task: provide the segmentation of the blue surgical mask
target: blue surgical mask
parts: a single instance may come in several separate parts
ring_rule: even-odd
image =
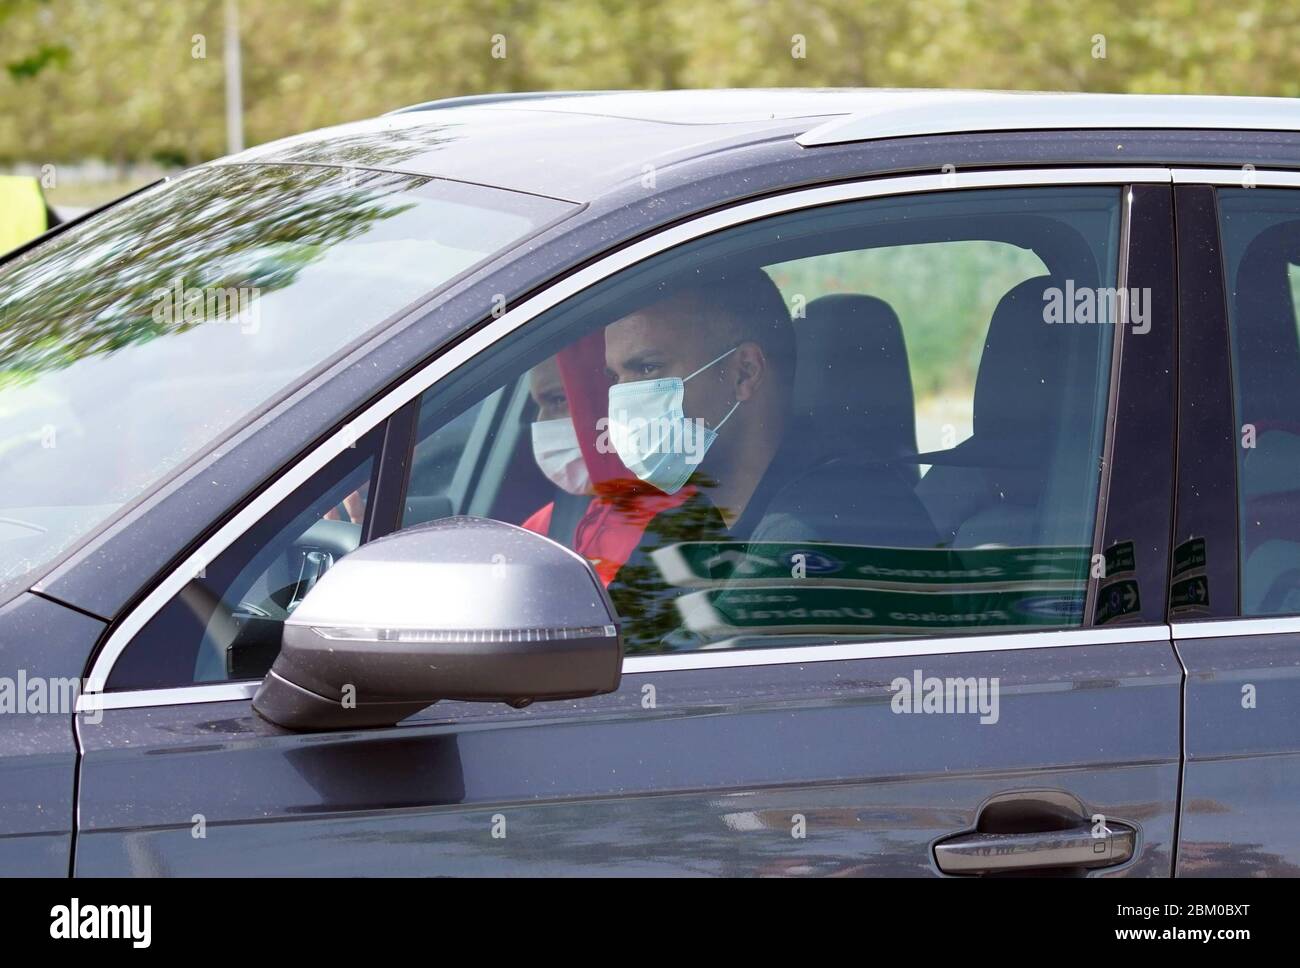
[[[739,347],[733,347],[684,378],[667,378],[612,385],[609,390],[609,438],[623,463],[641,480],[668,494],[673,494],[682,487],[717,437],[719,431],[740,404],[738,400],[714,429],[703,427],[703,421],[686,418],[683,409],[684,383],[724,359]]]

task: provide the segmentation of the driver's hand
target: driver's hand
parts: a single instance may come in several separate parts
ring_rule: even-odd
[[[365,511],[365,497],[362,493],[363,489],[359,488],[349,494],[343,499],[342,503],[350,522],[360,524],[364,521]],[[324,518],[328,520],[342,520],[337,505],[324,514]]]

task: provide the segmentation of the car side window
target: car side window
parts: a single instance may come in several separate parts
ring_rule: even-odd
[[[673,248],[626,268],[539,315],[424,392],[399,526],[460,514],[488,516],[546,535],[587,557],[618,611],[629,655],[1082,626],[1094,527],[1113,345],[1122,194],[1116,186],[976,190],[846,202],[745,223]],[[157,615],[125,651],[108,683],[110,690],[261,677],[275,658],[282,622],[322,570],[355,543],[373,465],[376,429],[234,544]]]
[[[184,587],[137,633],[114,666],[106,685],[109,690],[145,689],[263,677],[280,650],[282,623],[331,564],[361,544],[381,431],[366,434],[295,491],[214,560],[199,567]]]
[[[628,654],[856,641],[871,638],[1071,627],[1082,624],[1094,521],[1112,346],[1120,209],[1118,188],[1044,188],[864,201],[772,218],[691,243],[623,271],[530,322],[481,371],[426,393],[404,527],[427,520],[429,508],[489,515],[550,536],[588,557],[619,611]],[[428,485],[419,452],[444,455],[465,440],[468,409],[476,406],[481,444],[464,452],[459,472],[471,485],[458,495]]]
[[[1233,368],[1233,380],[1238,436],[1238,498],[1242,615],[1300,614],[1300,474],[1300,330],[1300,191],[1285,189],[1221,189],[1219,203]]]

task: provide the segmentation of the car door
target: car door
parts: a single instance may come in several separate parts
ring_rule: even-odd
[[[1177,170],[1182,381],[1177,531],[1171,590],[1171,617],[1179,656],[1186,669],[1186,751],[1177,866],[1178,876],[1294,876],[1300,873],[1300,846],[1295,805],[1300,794],[1300,727],[1294,714],[1300,695],[1300,496],[1296,482],[1300,418],[1297,295],[1300,290],[1300,192],[1295,171],[1256,171],[1249,164],[1240,170]]]
[[[1174,368],[1173,209],[1167,171],[1089,169],[920,176],[811,189],[744,204],[675,227],[614,253],[502,316],[477,344],[462,345],[421,371],[322,446],[317,474],[292,473],[260,495],[244,518],[217,530],[177,577],[182,593],[153,596],[107,640],[91,672],[100,722],[81,716],[76,874],[981,874],[1037,868],[1063,874],[1170,875],[1178,794],[1181,673],[1165,622],[1173,480]],[[759,267],[783,300],[798,348],[790,400],[814,430],[796,444],[830,448],[792,471],[799,485],[781,515],[769,509],[753,528],[647,525],[629,541],[623,525],[599,548],[623,554],[606,576],[622,618],[626,653],[621,688],[604,697],[525,708],[442,702],[390,729],[292,733],[256,717],[249,701],[277,641],[251,590],[294,603],[328,560],[320,517],[358,495],[366,507],[360,539],[468,508],[504,517],[531,509],[525,524],[596,557],[580,534],[595,505],[585,491],[576,525],[557,526],[569,498],[531,462],[529,412],[507,407],[479,440],[484,401],[520,400],[548,359],[561,359],[567,405],[589,469],[601,462],[590,438],[603,411],[611,323],[704,268],[734,280]],[[884,508],[924,508],[926,537],[912,537]],[[446,467],[446,434],[461,442],[459,460]]]
[[[102,622],[33,594],[22,594],[0,608],[0,653],[6,661],[6,673],[0,684],[0,780],[0,873],[15,876],[66,877],[71,870],[75,819],[75,778],[78,753],[72,724],[84,659],[104,629]]]

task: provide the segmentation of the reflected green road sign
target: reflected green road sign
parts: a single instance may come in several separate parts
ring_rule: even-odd
[[[1079,589],[1087,579],[1091,550],[1085,547],[1035,547],[963,549],[912,549],[812,542],[688,542],[657,549],[652,556],[665,582],[675,586],[705,588],[724,582],[730,587],[757,587],[806,582],[820,586],[857,587],[938,592],[965,586],[988,590],[1021,588],[1052,589]]]
[[[961,631],[1025,630],[1034,627],[1061,627],[1081,624],[1084,606],[1084,590],[1029,589],[948,593],[909,592],[802,584],[793,586],[714,589],[688,593],[676,601],[686,628],[704,637],[718,637],[760,632],[767,634],[838,633],[861,635],[896,633],[942,634],[944,630]]]

